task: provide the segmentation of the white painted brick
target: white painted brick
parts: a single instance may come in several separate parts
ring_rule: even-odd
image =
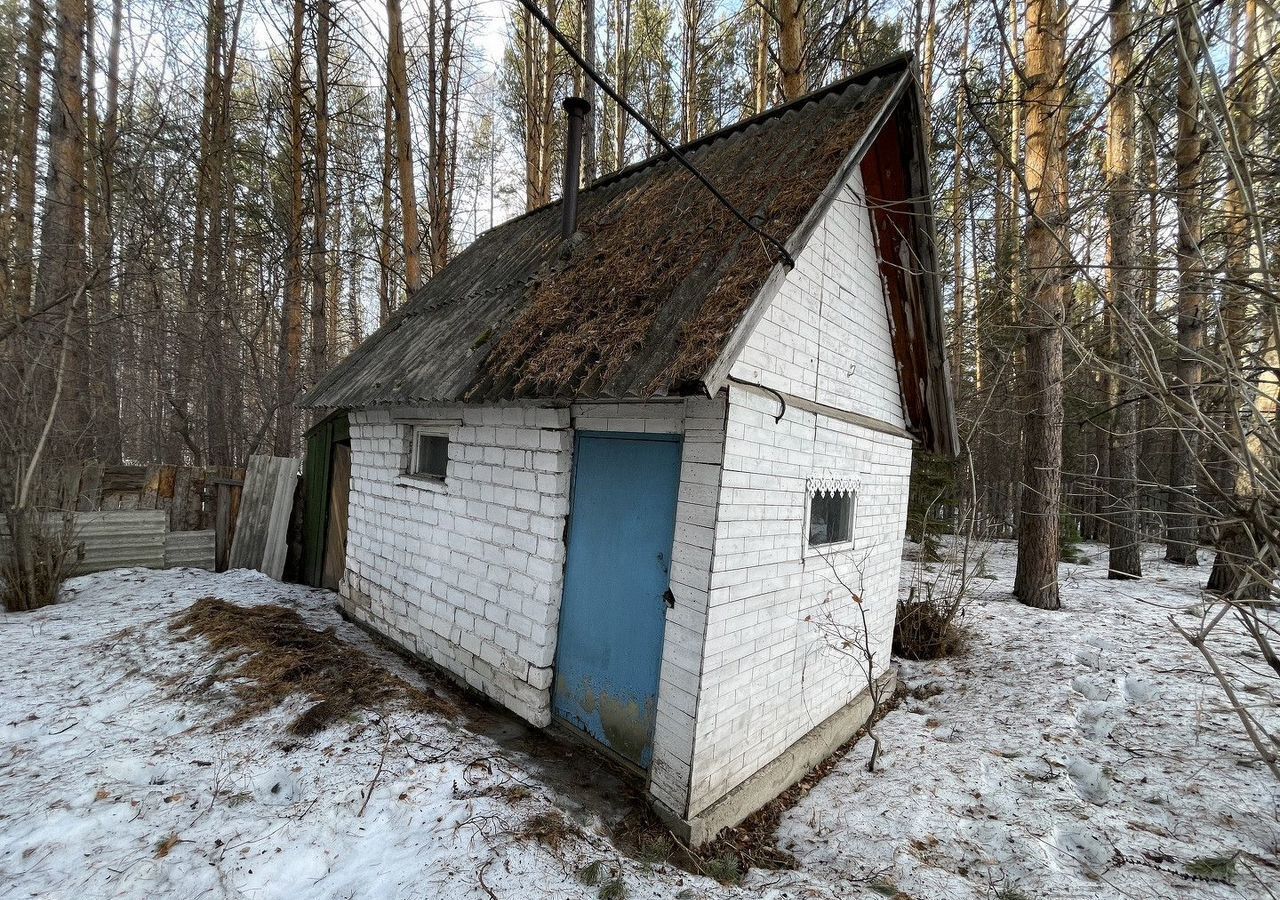
[[[554,646],[562,569],[548,564],[538,571],[544,582],[541,602],[532,599],[537,585],[529,574],[529,552],[538,552],[540,539],[553,543],[563,536],[563,513],[554,522],[543,519],[541,489],[566,492],[570,442],[568,409],[441,406],[398,411],[360,411],[351,414],[353,488],[349,513],[349,575],[343,587],[348,608],[368,607],[367,621],[385,623],[388,633],[538,725],[549,720],[550,699],[545,674],[528,683],[530,656],[546,667]],[[408,426],[395,422],[394,414],[462,421],[450,434],[450,467],[443,489],[424,489],[400,477],[407,455]],[[513,516],[518,484],[525,486],[527,511]],[[530,464],[535,451],[549,476],[541,485]],[[546,559],[563,561],[546,544]],[[526,551],[515,548],[519,534]],[[537,652],[519,653],[522,645]]]

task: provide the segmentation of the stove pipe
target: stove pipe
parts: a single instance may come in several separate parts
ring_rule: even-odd
[[[589,102],[580,97],[571,96],[564,99],[562,105],[567,114],[567,140],[564,167],[564,180],[562,196],[562,238],[567,239],[573,235],[576,229],[578,192],[581,178],[581,156],[583,129],[585,118],[591,107]]]

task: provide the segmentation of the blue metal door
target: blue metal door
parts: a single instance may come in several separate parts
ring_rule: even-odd
[[[681,447],[678,436],[582,433],[577,436],[565,582],[560,614],[553,709],[556,715],[644,769],[650,764],[679,477]]]

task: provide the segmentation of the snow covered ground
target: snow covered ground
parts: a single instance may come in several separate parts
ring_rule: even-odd
[[[413,683],[416,672],[337,617],[331,594],[278,584],[256,573],[123,570],[75,579],[58,606],[0,619],[0,897],[502,898],[596,897],[603,885],[632,897],[909,897],[913,898],[1186,897],[1270,897],[1280,892],[1280,791],[1254,757],[1198,657],[1166,621],[1196,605],[1202,571],[1185,572],[1147,558],[1148,578],[1139,583],[1107,582],[1103,566],[1062,566],[1064,612],[1031,611],[1007,599],[1013,571],[1010,546],[991,549],[984,595],[967,613],[972,635],[965,654],[942,662],[901,664],[910,695],[878,727],[885,749],[880,772],[868,774],[865,740],[783,818],[776,840],[798,858],[795,871],[753,871],[735,888],[666,865],[629,859],[606,838],[604,820],[559,788],[534,761],[502,741],[433,713],[389,708],[299,739],[285,733],[302,700],[237,725],[224,723],[235,703],[225,683],[208,677],[213,662],[201,641],[179,641],[168,625],[173,615],[204,596],[293,607],[315,628],[328,628]],[[1254,703],[1276,705],[1275,680],[1246,676]],[[1235,857],[1231,884],[1188,876],[1224,874],[1219,857]],[[582,883],[582,868],[596,862],[597,885]],[[1250,664],[1237,645],[1234,665]]]

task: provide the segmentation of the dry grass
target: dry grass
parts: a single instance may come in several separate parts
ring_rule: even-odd
[[[532,814],[522,822],[516,832],[517,839],[535,841],[555,852],[559,851],[566,843],[581,836],[581,829],[556,811],[545,811]]]
[[[961,626],[958,618],[961,610],[959,606],[929,599],[900,601],[898,607],[893,638],[893,654],[906,659],[919,660],[936,659],[954,655],[963,648],[966,632]]]
[[[332,628],[317,630],[308,626],[295,610],[276,605],[240,606],[215,597],[204,597],[176,617],[170,627],[188,638],[203,638],[217,659],[211,679],[232,682],[232,689],[241,706],[224,724],[236,724],[273,709],[293,695],[306,698],[310,706],[289,725],[289,733],[305,737],[364,710],[396,704],[451,716],[455,711],[449,701],[414,687],[336,636]]]

